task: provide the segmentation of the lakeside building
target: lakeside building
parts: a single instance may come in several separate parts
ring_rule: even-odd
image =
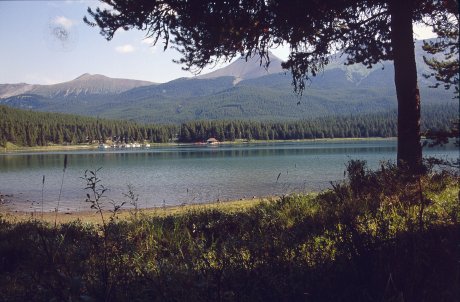
[[[208,143],[206,144],[219,144],[219,141],[217,139],[213,138],[209,138],[206,142]]]

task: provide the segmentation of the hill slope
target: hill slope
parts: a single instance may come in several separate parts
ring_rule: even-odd
[[[380,112],[396,108],[396,98],[393,78],[394,74],[392,62],[385,62],[373,69],[368,69],[361,65],[343,66],[344,59],[339,57],[328,66],[323,73],[312,79],[301,97],[293,93],[290,73],[281,73],[280,60],[272,55],[269,73],[253,58],[247,61],[240,59],[226,67],[208,74],[193,78],[183,78],[161,84],[133,80],[113,79],[99,75],[84,75],[72,81],[54,85],[0,84],[0,103],[13,107],[37,110],[69,113],[159,123],[182,122],[199,119],[241,119],[264,120],[283,120],[336,115]],[[431,89],[432,82],[422,76],[428,71],[423,62],[420,40],[416,45],[420,91],[423,104],[440,103],[452,103],[452,93],[441,89]]]
[[[66,97],[78,97],[84,95],[93,95],[116,94],[138,87],[155,84],[151,82],[126,79],[110,78],[103,75],[95,74],[93,75],[86,73],[70,81],[51,85],[34,85],[22,83],[20,84],[0,84],[0,98],[6,98],[24,94],[36,95],[49,98]]]
[[[238,59],[231,64],[223,68],[217,70],[210,73],[198,76],[199,79],[209,79],[221,77],[225,76],[229,76],[234,77],[234,85],[243,80],[256,78],[272,74],[276,74],[284,72],[281,66],[282,61],[271,53],[269,55],[270,59],[270,63],[267,69],[261,66],[260,58],[256,56],[246,59],[242,57]]]

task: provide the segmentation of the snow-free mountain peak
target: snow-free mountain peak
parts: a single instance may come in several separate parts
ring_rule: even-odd
[[[260,57],[256,55],[247,59],[247,61],[245,57],[241,57],[236,60],[227,66],[209,73],[201,75],[196,78],[203,79],[209,79],[221,77],[226,76],[230,76],[235,78],[235,84],[243,80],[252,79],[271,74],[275,74],[279,73],[284,72],[281,66],[282,61],[272,53],[269,53],[270,63],[267,69],[260,65]]]
[[[50,85],[13,84],[0,84],[0,98],[5,98],[26,93],[45,97],[68,96],[91,95],[97,95],[118,94],[131,89],[144,86],[153,85],[156,83],[146,81],[115,78],[111,78],[103,75],[84,73],[73,80],[61,83]]]
[[[85,73],[81,75],[74,79],[75,80],[79,80],[87,78],[91,76],[91,74],[87,73]]]

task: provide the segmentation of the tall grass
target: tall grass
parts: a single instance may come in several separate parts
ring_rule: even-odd
[[[41,198],[41,218],[43,221],[44,207],[44,191],[45,179],[45,175],[43,175],[42,177],[42,181]]]
[[[68,160],[68,156],[66,153],[64,156],[63,169],[63,171],[61,180],[61,184],[58,199],[57,206],[55,210],[55,222],[54,226],[56,227],[57,221],[57,217],[59,210],[60,203],[62,192],[64,181],[65,173],[67,168]]]

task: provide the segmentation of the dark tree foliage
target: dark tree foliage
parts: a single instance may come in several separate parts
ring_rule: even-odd
[[[454,86],[454,98],[459,98],[459,49],[460,45],[459,24],[459,15],[451,14],[440,14],[435,18],[431,18],[426,21],[437,35],[437,39],[433,41],[424,42],[423,49],[433,56],[429,57],[423,57],[425,63],[432,69],[432,73],[424,75],[427,78],[434,77],[437,82],[431,87],[436,88],[443,85],[446,90]],[[430,143],[433,145],[447,143],[451,137],[457,138],[457,145],[459,136],[459,118],[457,118],[448,130],[434,129],[429,129],[425,136],[431,138],[434,143]],[[451,10],[458,9],[458,1],[454,0],[446,1],[447,5],[451,6]]]
[[[203,142],[212,137],[216,138],[220,141],[251,140],[284,140],[338,138],[396,137],[397,133],[397,116],[396,112],[369,114],[362,114],[353,116],[325,117],[309,120],[278,122],[280,121],[245,121],[241,120],[231,121],[195,121],[184,123],[180,125],[147,125],[124,121],[119,121],[53,113],[44,113],[15,109],[0,105],[0,146],[5,146],[7,141],[22,146],[45,146],[49,144],[77,144],[110,139],[124,142],[141,141],[145,140],[159,143],[174,140],[185,143]],[[442,132],[446,132],[449,126],[449,121],[455,118],[454,106],[438,106],[428,106],[422,115],[422,129]]]
[[[413,171],[417,171],[421,164],[420,125],[420,96],[418,90],[412,26],[414,22],[436,25],[447,15],[458,15],[458,5],[456,1],[448,0],[287,0],[228,0],[224,1],[202,0],[191,1],[179,0],[148,1],[104,0],[113,10],[88,9],[91,20],[85,17],[85,23],[99,27],[103,36],[110,40],[119,28],[127,30],[133,28],[147,31],[147,36],[155,38],[155,43],[162,39],[166,49],[170,43],[184,55],[178,62],[184,65],[186,70],[199,71],[207,65],[221,60],[228,61],[239,55],[247,57],[258,55],[263,65],[268,66],[270,62],[269,49],[287,43],[292,53],[282,67],[291,70],[295,90],[301,93],[305,88],[306,80],[320,72],[329,61],[331,53],[340,52],[347,56],[346,64],[362,63],[370,68],[381,60],[393,60],[395,67],[395,81],[398,103],[398,163],[406,163]]]
[[[435,88],[442,84],[446,90],[454,86],[454,91],[457,98],[459,94],[459,46],[460,42],[459,37],[459,14],[448,14],[437,12],[439,14],[434,18],[427,18],[426,23],[431,26],[433,30],[437,35],[437,39],[433,41],[424,42],[423,49],[430,54],[434,55],[438,55],[438,57],[428,57],[424,56],[424,60],[433,72],[423,76],[428,77],[433,77],[438,81],[434,86]],[[455,0],[448,0],[445,4],[451,6],[450,10],[458,10],[458,2]]]
[[[71,144],[90,143],[94,141],[103,141],[110,139],[122,142],[145,141],[156,142],[160,143],[169,141],[173,137],[177,131],[177,126],[155,125],[144,125],[126,121],[118,121],[78,116],[74,115],[50,113],[43,113],[14,109],[6,106],[0,105],[0,145],[4,146],[8,142],[23,146],[45,146],[51,143],[58,144]]]
[[[194,121],[181,124],[178,140],[185,143],[196,142],[203,142],[212,137],[222,141],[247,140],[288,140],[311,139],[334,138],[357,138],[380,137],[392,137],[396,136],[396,114],[394,112],[385,114],[363,115],[351,117],[333,117],[320,118],[312,120],[282,122],[238,121]]]
[[[186,143],[195,142],[203,142],[212,137],[222,141],[233,141],[238,139],[247,140],[288,140],[334,138],[358,138],[381,137],[395,137],[397,133],[397,116],[396,111],[386,113],[362,114],[353,116],[325,117],[308,120],[279,122],[255,121],[193,121],[181,124],[178,141]],[[453,112],[454,106],[428,106],[422,115],[422,130],[445,131],[449,128],[449,122],[457,116]]]

